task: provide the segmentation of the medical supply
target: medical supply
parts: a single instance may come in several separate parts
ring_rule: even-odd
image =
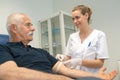
[[[56,60],[57,59],[60,61],[65,61],[66,59],[65,60],[66,56],[62,54],[57,54],[56,56]]]
[[[68,68],[75,69],[78,65],[79,67],[82,63],[82,60],[79,58],[73,58],[75,59],[71,59],[63,62],[65,66],[70,67]]]

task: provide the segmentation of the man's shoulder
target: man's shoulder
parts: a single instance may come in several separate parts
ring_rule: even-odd
[[[6,44],[0,44],[0,49],[6,49],[7,48]]]

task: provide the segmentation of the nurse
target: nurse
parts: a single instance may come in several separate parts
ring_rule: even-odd
[[[103,66],[104,62],[104,60],[109,58],[108,53],[107,45],[106,36],[104,32],[96,29],[91,28],[90,23],[91,16],[92,12],[91,8],[87,7],[89,6],[83,5],[79,5],[75,7],[74,8],[72,11],[72,17],[75,27],[79,30],[76,32],[71,34],[68,41],[66,49],[66,53],[65,54],[66,56],[58,54],[56,57],[58,59],[62,61],[65,60],[67,60],[63,62],[69,67],[78,69],[94,73],[98,73],[96,72]]]

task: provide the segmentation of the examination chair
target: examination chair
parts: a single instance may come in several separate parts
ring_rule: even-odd
[[[9,35],[5,34],[0,34],[0,44],[5,45],[9,40]]]

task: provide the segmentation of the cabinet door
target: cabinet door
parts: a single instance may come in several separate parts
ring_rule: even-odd
[[[51,21],[51,25],[52,39],[52,43],[53,51],[53,55],[54,57],[57,53],[61,53],[62,49],[61,51],[61,39],[60,30],[60,26],[59,15],[52,17],[50,21]]]
[[[49,47],[48,34],[48,21],[47,20],[42,22],[41,23],[41,45],[42,49],[43,49],[49,52]]]
[[[62,11],[61,11],[57,13],[43,21],[40,22],[41,26],[41,45],[40,45],[42,49],[47,50],[51,55],[56,56],[56,54],[61,53],[61,54],[65,52],[66,45],[70,34],[76,31],[76,30],[73,23],[71,15],[69,15],[65,13]]]
[[[71,34],[73,33],[77,30],[76,29],[74,26],[73,21],[71,16],[64,14],[63,13],[64,21],[64,26],[65,32],[66,44],[66,46],[70,35]]]

